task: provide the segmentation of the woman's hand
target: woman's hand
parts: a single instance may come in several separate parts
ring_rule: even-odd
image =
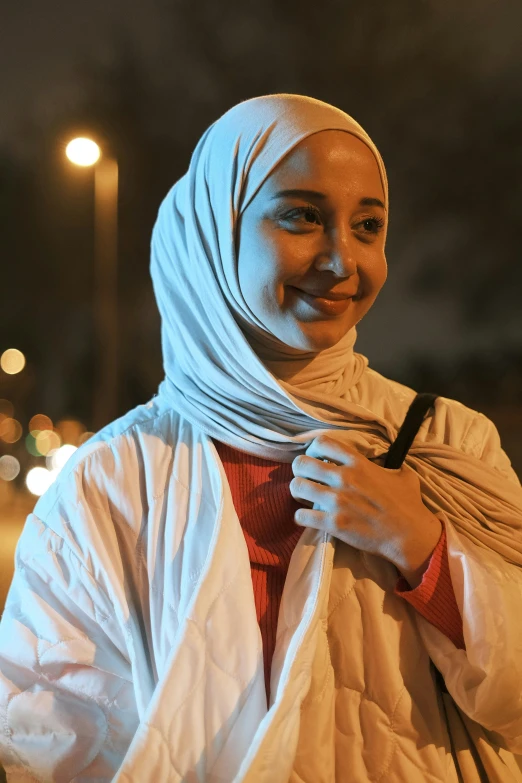
[[[290,483],[291,494],[296,500],[310,503],[314,508],[300,508],[294,516],[297,524],[325,531],[360,550],[380,556],[394,564],[412,586],[417,586],[442,533],[442,523],[423,503],[417,473],[404,466],[397,470],[387,469],[373,463],[353,448],[320,434],[312,443],[304,455],[297,457],[292,464],[295,478]],[[331,460],[331,464],[322,462],[323,458]]]

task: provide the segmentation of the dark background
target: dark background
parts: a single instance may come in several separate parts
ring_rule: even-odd
[[[18,457],[22,469],[14,482],[0,481],[0,607],[12,577],[13,552],[25,517],[37,499],[24,487],[27,470],[46,461],[28,453],[25,445],[30,417],[42,412],[53,420],[74,419],[90,432],[98,357],[93,318],[93,171],[73,167],[64,157],[65,143],[76,134],[93,134],[119,162],[119,252],[120,394],[116,416],[151,398],[162,378],[159,321],[148,271],[150,233],[160,201],[187,167],[192,150],[205,128],[235,103],[257,95],[276,92],[300,92],[333,103],[355,117],[371,135],[385,159],[390,185],[389,279],[372,310],[361,323],[356,349],[367,355],[373,368],[414,388],[453,397],[491,417],[499,429],[505,449],[522,477],[522,4],[517,0],[375,0],[367,3],[344,0],[265,0],[261,3],[250,0],[92,0],[88,3],[20,0],[3,4],[0,14],[0,356],[8,347],[22,350],[28,364],[13,377],[0,370],[0,424],[7,399],[24,433],[14,444],[0,440],[0,453]]]
[[[93,133],[118,159],[120,175],[119,203],[120,393],[117,416],[151,397],[163,377],[158,316],[149,275],[149,237],[160,202],[173,183],[185,172],[194,146],[207,126],[238,101],[269,92],[298,92],[331,102],[355,117],[371,135],[385,159],[390,183],[389,279],[382,293],[360,326],[356,349],[367,355],[373,368],[414,388],[455,398],[493,418],[515,468],[522,476],[522,274],[521,251],[522,168],[522,7],[518,1],[441,3],[434,0],[388,0],[384,2],[245,0],[202,0],[63,3],[17,2],[2,10],[0,41],[0,354],[9,347],[21,350],[28,361],[23,372],[10,377],[0,369],[0,397],[11,401],[25,432],[17,444],[0,443],[0,454],[16,454],[23,467],[13,486],[22,494],[27,467],[46,463],[23,450],[28,422],[35,413],[78,420],[90,431],[97,358],[93,319],[93,172],[73,167],[64,157],[65,142],[78,133]]]

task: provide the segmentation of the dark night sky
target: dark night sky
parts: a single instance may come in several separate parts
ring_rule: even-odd
[[[177,45],[172,13],[178,4],[151,0],[140,2],[128,0],[92,0],[88,3],[34,2],[9,3],[2,11],[0,50],[1,97],[0,140],[19,154],[30,155],[22,128],[28,120],[43,125],[52,122],[55,113],[77,102],[79,91],[74,69],[84,58],[109,63],[114,54],[114,34],[127,35],[136,47],[145,74],[168,95],[169,86],[181,78],[189,79],[190,65],[182,76],[170,65],[169,50]],[[400,265],[391,265],[389,279],[370,316],[361,324],[358,349],[377,359],[378,369],[396,368],[414,352],[424,352],[434,358],[459,357],[474,351],[493,351],[497,345],[522,347],[522,317],[512,308],[504,318],[471,327],[464,322],[456,293],[448,287],[433,302],[405,292],[418,260],[414,251],[409,259],[406,252]],[[492,3],[488,1],[441,4],[431,0],[420,5],[431,7],[433,40],[443,41],[448,61],[456,63],[460,79],[470,74],[473,80],[486,86],[500,84],[522,71],[521,5],[514,2]],[[386,43],[391,48],[423,47],[422,36],[427,34],[413,26]],[[312,6],[324,22],[325,12],[334,26],[336,6],[333,2]],[[280,88],[272,78],[270,91],[292,89],[292,80],[282,73]],[[396,193],[391,179],[392,236]],[[163,114],[163,122],[176,122],[175,110]],[[295,5],[295,26],[300,25],[299,5]],[[437,126],[427,131],[424,126],[420,132],[437,136]],[[418,116],[404,116],[404,123],[420,121]],[[373,6],[377,17],[383,6],[376,2]],[[310,68],[315,67],[313,50],[310,55]],[[229,105],[220,105],[216,115],[227,109]],[[252,5],[253,15],[264,10]],[[353,113],[365,126],[365,118]],[[404,153],[398,138],[397,149]],[[430,39],[425,45],[438,45]],[[399,231],[403,231],[405,223],[403,218]],[[384,62],[389,54],[383,50]]]
[[[46,3],[25,1],[4,6],[1,13],[0,52],[1,96],[0,139],[16,143],[17,128],[20,121],[28,117],[43,122],[51,120],[55,112],[63,109],[64,104],[74,105],[77,99],[78,87],[74,71],[75,67],[82,59],[91,58],[101,62],[108,61],[114,56],[114,30],[130,37],[141,57],[144,69],[158,72],[155,54],[165,43],[166,32],[162,24],[161,2],[142,2],[119,0],[66,3],[55,0]]]

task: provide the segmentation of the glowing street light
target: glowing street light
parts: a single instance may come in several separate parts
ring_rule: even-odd
[[[66,148],[66,154],[69,160],[80,166],[94,166],[95,261],[94,308],[94,315],[97,338],[97,352],[99,356],[99,378],[96,379],[94,395],[93,426],[95,432],[116,417],[118,408],[118,327],[117,272],[117,245],[118,165],[116,160],[102,152],[98,144],[89,138],[81,137],[70,141]]]
[[[26,362],[24,354],[17,349],[12,348],[4,351],[0,357],[0,367],[5,373],[13,375],[19,373],[24,367]]]
[[[66,155],[70,161],[79,166],[90,166],[95,164],[100,157],[101,153],[99,145],[91,139],[81,137],[71,140],[65,150]]]

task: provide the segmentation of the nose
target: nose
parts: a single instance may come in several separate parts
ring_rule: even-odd
[[[317,269],[332,271],[338,277],[349,277],[357,272],[357,250],[355,240],[349,228],[339,228],[335,231],[332,231],[330,235],[325,237],[326,244],[320,255],[315,265]]]

